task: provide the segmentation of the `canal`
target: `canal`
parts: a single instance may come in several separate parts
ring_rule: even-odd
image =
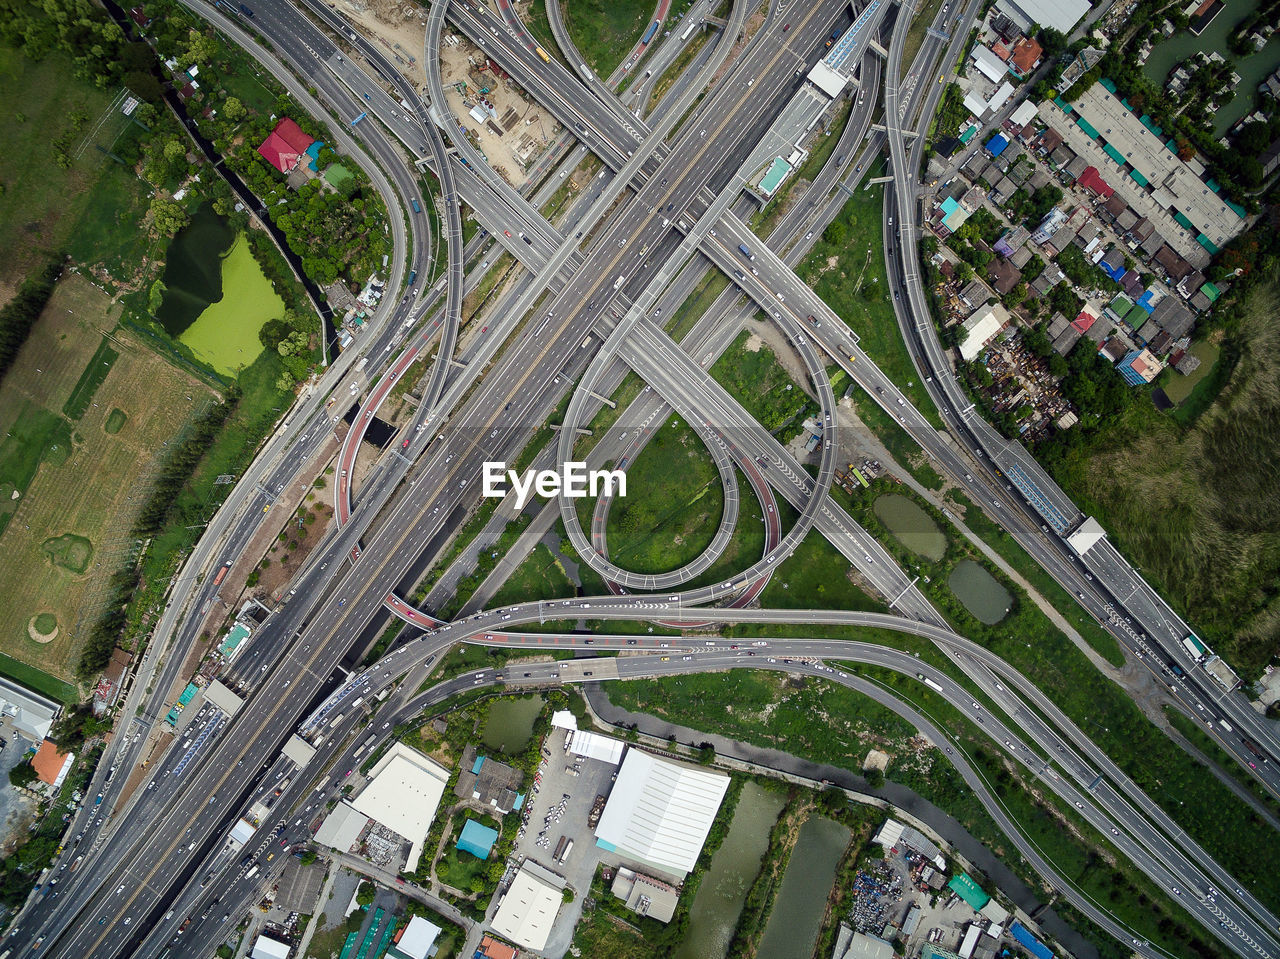
[[[873,511],[890,532],[904,547],[925,558],[934,561],[941,560],[945,554],[947,540],[944,533],[924,510],[909,498],[898,494],[886,494],[878,497],[873,504]]]
[[[769,834],[785,803],[785,797],[778,793],[767,791],[754,782],[748,782],[744,787],[734,812],[734,817],[725,840],[713,857],[707,873],[703,878],[690,909],[690,921],[686,936],[672,959],[723,959],[737,924],[747,890],[759,870],[762,857],[768,846]]]
[[[1280,66],[1280,43],[1273,39],[1259,52],[1239,58],[1229,50],[1227,41],[1235,26],[1256,8],[1253,0],[1224,0],[1225,5],[1199,37],[1186,30],[1156,45],[1143,68],[1144,74],[1162,90],[1169,73],[1180,63],[1199,51],[1207,54],[1215,51],[1234,64],[1234,70],[1241,78],[1234,99],[1219,110],[1215,117],[1214,137],[1220,136],[1252,110],[1258,85]]]
[[[818,935],[837,867],[850,839],[850,829],[827,818],[812,817],[802,826],[757,953],[758,959],[809,959]]]

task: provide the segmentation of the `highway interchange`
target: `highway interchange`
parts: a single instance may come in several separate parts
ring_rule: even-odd
[[[705,372],[755,307],[736,298],[745,293],[774,317],[803,358],[826,415],[835,408],[823,364],[835,361],[907,428],[940,467],[995,514],[1023,546],[1129,646],[1145,646],[1154,669],[1178,661],[1192,678],[1176,690],[1188,706],[1230,717],[1272,750],[1275,736],[1237,697],[1218,696],[1177,645],[1184,625],[1110,552],[1105,583],[1132,582],[1130,597],[1106,591],[1091,557],[1077,557],[991,466],[999,457],[970,417],[928,318],[917,264],[913,176],[923,138],[904,135],[905,116],[918,111],[925,129],[941,88],[927,78],[959,55],[964,28],[946,44],[931,34],[898,84],[907,16],[893,18],[886,66],[859,49],[861,87],[834,161],[764,244],[737,217],[742,181],[776,145],[766,135],[830,30],[853,20],[848,6],[832,1],[775,15],[682,123],[705,83],[678,82],[648,121],[632,114],[591,79],[537,59],[510,8],[500,17],[460,2],[432,5],[424,47],[430,105],[328,5],[311,0],[307,9],[333,30],[327,34],[285,0],[255,3],[255,29],[271,39],[276,54],[342,114],[371,113],[382,125],[359,130],[372,167],[386,171],[413,235],[396,237],[388,302],[360,353],[372,366],[356,372],[356,350],[343,355],[293,413],[232,493],[180,580],[148,658],[162,692],[173,686],[183,651],[193,643],[204,616],[181,616],[215,600],[209,572],[239,556],[280,487],[307,482],[342,406],[390,366],[373,393],[388,389],[409,352],[443,342],[404,453],[395,442],[352,504],[349,482],[338,491],[349,509],[226,679],[251,689],[234,717],[206,705],[185,727],[190,753],[174,745],[104,832],[99,812],[86,809],[76,825],[90,837],[60,862],[85,861],[21,915],[9,941],[51,955],[179,955],[251,901],[261,880],[220,842],[245,807],[290,774],[277,808],[289,811],[283,845],[306,839],[305,816],[336,791],[315,773],[350,765],[361,710],[342,710],[358,692],[389,692],[376,734],[467,688],[562,682],[559,663],[528,667],[529,676],[483,670],[414,693],[432,662],[457,641],[541,647],[554,642],[587,650],[584,639],[509,632],[522,622],[633,619],[697,622],[841,623],[909,631],[934,641],[981,692],[981,703],[943,671],[929,670],[944,696],[1064,799],[1234,951],[1242,955],[1276,956],[1276,918],[1205,855],[1024,678],[952,632],[885,551],[825,496],[835,464],[828,454],[815,483]],[[421,628],[434,621],[405,604],[416,560],[446,540],[473,504],[482,461],[514,459],[578,377],[556,455],[571,459],[575,424],[586,423],[613,386],[629,367],[651,384],[588,459],[642,449],[644,426],[674,407],[759,490],[768,484],[802,516],[753,566],[721,584],[659,596],[617,595],[480,612],[401,645],[368,670],[346,676],[336,667],[386,609]],[[447,113],[434,64],[446,12],[612,170],[555,228],[488,168]],[[944,439],[857,347],[856,339],[790,270],[807,243],[832,218],[887,142],[896,180],[887,194],[885,233],[900,322],[951,434]],[[925,670],[912,656],[868,644],[793,638],[751,651],[725,639],[598,636],[593,644],[639,654],[610,660],[624,677],[749,666],[820,675],[888,701],[941,746],[949,738],[930,718],[824,661],[864,662],[915,675]],[[879,590],[899,616],[707,607],[761,583],[815,524]],[[463,286],[478,282],[485,268],[463,269],[495,241],[517,256],[527,271],[503,299],[500,326],[456,353]],[[680,345],[667,338],[656,318],[680,303],[709,263],[736,282]],[[676,590],[695,573],[650,580],[616,567],[592,545],[567,500],[543,508],[548,519],[560,512],[580,554],[611,581],[632,589]],[[1094,921],[1145,954],[1160,954],[1069,888],[991,803],[987,806],[1030,862]],[[442,283],[435,282],[427,218],[408,209],[407,197],[422,198],[421,166],[437,173],[447,252]],[[278,751],[293,731],[310,732],[323,719],[329,743],[305,770],[294,770]],[[113,748],[111,766],[133,767],[146,729],[168,708],[160,694]],[[489,235],[462,249],[458,202],[473,208]],[[191,7],[251,50],[254,42],[226,15],[191,0]],[[264,822],[251,851],[266,872],[282,857]],[[694,61],[698,81],[715,71],[729,51],[722,37]],[[866,138],[883,72],[887,131]],[[352,456],[375,408],[362,403],[343,454]],[[984,802],[991,797],[970,766],[947,745],[948,754]],[[351,61],[353,50],[393,85],[392,91]],[[736,37],[747,7],[734,3],[727,38]],[[1119,601],[1143,636],[1106,611]],[[196,925],[172,944],[175,929],[190,915]],[[108,810],[123,787],[123,775],[108,790]],[[755,254],[746,273],[738,242]],[[400,285],[411,270],[422,276],[410,290]],[[1274,791],[1274,764],[1259,771]]]

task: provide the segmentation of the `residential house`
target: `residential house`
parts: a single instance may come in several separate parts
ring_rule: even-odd
[[[1008,295],[1021,279],[1020,272],[1008,261],[999,257],[994,257],[987,266],[987,273],[996,292],[1001,296]]]
[[[1020,78],[1024,78],[1040,64],[1043,54],[1043,49],[1041,45],[1036,39],[1024,36],[1013,46],[1008,63],[1010,71]]]
[[[1180,337],[1189,332],[1194,324],[1195,317],[1191,310],[1177,298],[1172,296],[1166,296],[1156,306],[1151,315],[1153,320],[1174,339]]]
[[[1192,272],[1194,268],[1166,243],[1155,255],[1155,262],[1160,266],[1175,285]]]
[[[1063,144],[1063,138],[1053,127],[1047,127],[1041,134],[1036,149],[1041,156],[1049,156]]]

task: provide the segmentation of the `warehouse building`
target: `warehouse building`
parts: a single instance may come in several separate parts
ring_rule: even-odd
[[[540,951],[546,946],[556,917],[563,902],[564,881],[532,860],[526,860],[503,895],[492,922],[492,927],[495,932],[528,949]]]
[[[724,774],[673,762],[634,748],[627,751],[596,831],[598,846],[626,858],[632,858],[672,876],[682,878],[692,870],[729,784],[729,778]]]
[[[351,803],[352,808],[393,831],[411,843],[405,867],[406,873],[416,870],[422,851],[422,844],[439,804],[449,778],[449,770],[402,743],[396,742],[379,760],[370,772],[370,783]]]

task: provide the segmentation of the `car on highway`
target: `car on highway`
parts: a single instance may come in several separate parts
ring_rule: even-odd
[[[510,238],[512,237],[511,231],[503,229],[503,233],[505,237]]]

